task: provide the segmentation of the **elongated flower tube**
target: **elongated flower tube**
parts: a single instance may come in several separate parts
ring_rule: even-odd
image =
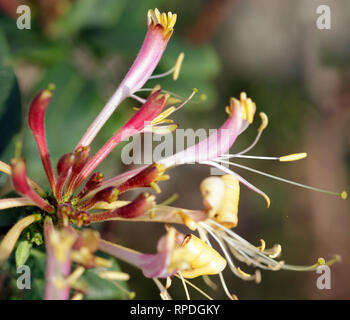
[[[78,177],[74,184],[75,186],[73,189],[80,185],[90,174],[103,160],[121,141],[133,135],[140,133],[145,127],[149,123],[156,117],[157,117],[164,107],[166,103],[168,96],[161,94],[161,89],[157,89],[149,95],[148,99],[126,124],[104,145],[84,168]]]
[[[48,212],[53,212],[54,208],[49,204],[34,191],[29,185],[27,181],[26,167],[24,159],[15,159],[17,158],[11,160],[11,168],[12,174],[11,176],[13,185],[16,191],[20,194],[30,199],[34,202],[36,206]]]
[[[240,104],[237,100],[231,99],[230,105],[227,109],[229,112],[229,117],[221,127],[207,138],[192,146],[174,155],[159,161],[158,163],[163,165],[167,168],[177,165],[200,162],[216,158],[228,151],[235,141],[237,137],[245,126],[243,119],[244,113]]]
[[[146,193],[144,194],[140,194],[136,199],[129,203],[113,210],[102,212],[104,213],[96,213],[90,215],[90,221],[91,223],[107,221],[108,220],[112,220],[117,217],[120,217],[125,219],[129,219],[136,218],[140,216],[152,208],[155,204],[154,197]]]
[[[166,236],[162,237],[158,242],[157,249],[158,253],[154,254],[144,254],[100,239],[99,249],[133,265],[142,270],[145,276],[151,278],[165,278],[170,276],[179,271],[187,277],[192,278],[199,276],[219,273],[226,267],[226,261],[212,248],[208,246],[199,239],[193,235],[185,236],[181,234],[177,235],[177,231],[171,227]]]
[[[65,300],[69,299],[70,291],[70,286],[67,277],[69,276],[71,268],[71,262],[70,255],[74,243],[76,239],[74,233],[70,232],[66,229],[57,230],[54,228],[51,218],[46,218],[44,224],[44,233],[46,245],[46,276],[45,299],[48,300]]]
[[[29,125],[31,129],[37,144],[39,151],[42,163],[52,190],[55,195],[56,187],[56,180],[52,166],[48,150],[45,131],[45,114],[52,97],[52,91],[48,89],[40,91],[32,102],[30,108],[28,118]]]
[[[173,32],[174,25],[175,25],[177,16],[168,11],[168,14],[160,13],[158,9],[153,10],[149,10],[147,16],[148,30],[141,48],[133,64],[123,80],[113,95],[97,117],[90,126],[78,144],[78,146],[89,146],[95,137],[114,111],[125,98],[129,97],[142,87],[150,77],[157,66],[166,48],[168,42]]]

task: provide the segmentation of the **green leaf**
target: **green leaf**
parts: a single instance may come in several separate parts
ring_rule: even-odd
[[[30,255],[32,247],[32,243],[27,240],[23,240],[21,241],[20,241],[17,247],[15,255],[16,263],[17,268],[25,264]]]
[[[128,299],[127,289],[128,290],[127,282],[123,281],[117,281],[117,285],[112,282],[112,281],[100,278],[98,274],[101,269],[89,269],[83,274],[82,280],[86,283],[87,287],[87,294],[83,297],[86,299],[95,300],[97,299],[102,300]],[[104,270],[109,271],[121,271],[120,267],[115,259],[106,255],[103,255],[104,258],[108,258],[108,260],[112,262],[112,266],[109,268],[104,268]]]
[[[12,138],[18,133],[21,127],[21,101],[19,87],[13,70],[9,64],[9,54],[7,42],[3,33],[0,30],[0,138],[0,155],[4,152],[8,145],[12,142]]]

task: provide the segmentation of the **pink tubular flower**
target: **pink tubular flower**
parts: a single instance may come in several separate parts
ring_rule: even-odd
[[[237,137],[242,131],[242,125],[243,123],[241,107],[239,103],[235,103],[234,100],[231,100],[229,117],[221,127],[207,138],[192,146],[174,155],[159,161],[159,164],[163,165],[167,168],[177,165],[200,162],[216,158],[228,151],[235,141]]]
[[[45,299],[48,300],[65,300],[69,299],[70,293],[70,287],[66,279],[69,275],[71,270],[71,261],[70,254],[76,237],[73,233],[68,231],[68,229],[63,229],[59,231],[55,229],[51,219],[47,218],[44,222],[44,233],[46,245],[46,276]]]
[[[186,236],[184,234],[177,232],[174,228],[170,228],[165,236],[162,237],[158,242],[156,254],[144,254],[100,239],[99,249],[109,254],[129,263],[142,270],[145,276],[149,278],[166,278],[180,272],[187,278],[193,278],[205,274],[219,274],[226,266],[226,261],[212,248],[208,246],[198,238],[191,234]]]
[[[127,74],[115,92],[97,117],[90,126],[81,139],[77,147],[90,145],[93,140],[108,119],[123,100],[132,95],[143,86],[150,77],[157,66],[166,48],[168,42],[173,32],[173,28],[176,22],[177,15],[170,12],[166,15],[165,13],[160,13],[158,9],[148,11],[148,30],[140,51]]]

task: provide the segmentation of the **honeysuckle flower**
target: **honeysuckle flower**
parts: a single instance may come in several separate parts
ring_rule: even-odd
[[[238,224],[238,206],[241,183],[263,196],[269,205],[270,201],[266,194],[224,165],[238,166],[286,182],[327,193],[333,193],[273,176],[229,161],[233,158],[253,158],[286,161],[294,161],[306,157],[305,152],[281,157],[257,157],[244,155],[255,146],[268,123],[268,117],[260,111],[261,122],[256,139],[247,149],[235,154],[227,153],[238,137],[244,132],[254,120],[257,105],[242,92],[239,100],[232,98],[226,110],[228,118],[220,128],[206,139],[174,155],[106,179],[102,172],[93,172],[112,150],[124,139],[147,131],[157,133],[174,130],[178,126],[166,117],[182,108],[197,93],[195,88],[185,101],[174,100],[158,86],[153,89],[142,88],[148,79],[159,78],[172,74],[176,80],[184,55],[180,54],[173,68],[164,74],[152,76],[171,36],[177,15],[161,13],[156,9],[148,11],[148,31],[138,56],[127,74],[111,98],[88,129],[74,150],[61,156],[56,165],[56,175],[51,162],[46,140],[44,118],[52,95],[53,87],[41,91],[31,103],[28,120],[37,145],[45,173],[51,189],[48,193],[27,176],[25,162],[17,152],[10,165],[0,161],[0,170],[11,177],[13,188],[21,197],[0,200],[0,210],[16,207],[30,207],[29,214],[17,222],[7,233],[0,244],[0,266],[8,259],[18,239],[28,226],[34,224],[44,237],[47,263],[45,298],[50,299],[68,299],[73,288],[76,292],[74,299],[82,298],[86,288],[78,281],[86,268],[107,268],[111,262],[94,254],[99,250],[106,252],[141,269],[145,276],[153,279],[161,292],[161,297],[169,299],[170,278],[177,275],[182,280],[188,298],[187,283],[209,297],[187,280],[198,276],[219,275],[225,292],[232,299],[222,274],[227,264],[233,273],[245,280],[260,281],[260,273],[248,274],[234,264],[232,257],[261,269],[311,270],[326,262],[321,259],[312,267],[291,266],[276,260],[281,251],[279,244],[267,250],[263,241],[259,248],[249,243],[230,229]],[[131,201],[119,201],[119,195],[138,188],[151,188],[157,193],[161,192],[158,183],[170,178],[165,171],[177,166],[188,164],[202,164],[221,169],[226,175],[219,177],[210,177],[201,184],[204,208],[194,210],[178,208],[156,203],[156,197],[147,192],[139,194]],[[101,239],[98,232],[84,228],[90,225],[111,220],[165,223],[168,233],[158,241],[157,253],[145,254]],[[119,104],[129,96],[142,104],[127,123],[110,138],[94,156],[90,152],[90,144]],[[183,225],[199,235],[183,234],[167,224]],[[147,99],[139,98],[135,93],[140,89],[151,92]],[[107,271],[99,274],[112,279],[126,277],[120,274],[111,274]],[[212,238],[219,245],[222,255],[211,246]],[[163,285],[157,278],[167,278],[167,284]],[[336,195],[347,196],[343,193]]]
[[[181,248],[187,247],[185,239],[192,239],[192,243],[187,249],[192,252],[198,249],[193,245],[200,240],[200,248],[205,252],[201,259],[193,259],[194,265],[189,262],[196,254],[190,255],[187,261],[193,268],[183,267],[180,271],[182,276],[188,278],[213,274],[219,274],[224,289],[230,299],[232,298],[221,272],[220,261],[222,261],[222,266],[228,264],[232,272],[241,279],[260,282],[261,276],[260,270],[279,271],[277,270],[311,271],[324,264],[330,265],[340,260],[338,255],[326,262],[323,258],[319,258],[315,264],[310,266],[301,266],[286,264],[283,260],[278,261],[283,248],[278,244],[266,249],[265,241],[261,239],[261,246],[254,246],[232,230],[238,223],[238,209],[240,189],[238,179],[233,175],[225,175],[221,177],[209,177],[202,181],[200,188],[203,198],[204,209],[198,210],[192,210],[160,205],[156,205],[139,216],[127,218],[119,215],[112,215],[106,216],[106,220],[150,222],[156,222],[186,225],[190,229],[199,233],[200,239],[192,235],[184,236],[177,232],[178,243],[182,243]],[[112,212],[129,205],[129,201],[118,201],[109,205],[103,205],[99,208],[108,209]],[[243,271],[233,260],[256,268],[254,275]],[[213,249],[210,238],[218,244],[225,259],[216,257],[219,253],[208,249]],[[171,259],[175,262],[177,257],[185,257],[186,253],[182,251],[175,251]],[[146,256],[161,262],[161,255]],[[214,265],[205,265],[208,261],[213,261]],[[113,254],[110,246],[108,253]],[[114,251],[116,257],[119,251]],[[143,270],[144,266],[138,265]],[[100,222],[96,220],[91,223]]]
[[[78,146],[89,146],[93,140],[105,123],[122,101],[126,98],[131,96],[142,87],[151,76],[158,64],[166,48],[168,42],[173,32],[177,17],[177,15],[170,12],[166,13],[160,13],[158,9],[153,10],[149,10],[147,16],[148,30],[141,48],[133,64],[125,77],[113,95],[88,129],[78,144]]]
[[[165,236],[158,241],[157,249],[158,253],[154,254],[143,254],[133,250],[102,240],[101,239],[99,248],[103,251],[127,262],[141,269],[146,277],[153,278],[165,278],[171,276],[177,272],[181,272],[182,276],[188,278],[192,278],[203,275],[216,274],[222,271],[226,266],[226,260],[219,255],[217,251],[207,245],[193,234],[185,235],[178,232],[173,228],[170,228]]]

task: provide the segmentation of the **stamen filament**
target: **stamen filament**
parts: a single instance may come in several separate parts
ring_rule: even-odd
[[[213,298],[211,297],[198,287],[188,280],[184,278],[183,277],[184,282],[185,282],[196,290],[209,300],[213,300]],[[176,277],[180,279],[181,279],[179,275],[175,274]]]
[[[160,293],[163,300],[164,297],[164,300],[172,300],[172,299],[168,292],[161,282],[160,282],[158,278],[152,278],[152,279],[155,283],[160,291]]]
[[[186,282],[185,282],[181,272],[179,271],[178,273],[182,282],[185,292],[187,300],[191,300],[189,294],[188,289],[186,285]]]
[[[259,174],[276,180],[290,184],[315,191],[331,195],[340,196],[344,199],[344,196],[346,199],[346,193],[345,191],[341,192],[336,192],[330,191],[323,189],[310,186],[299,183],[286,179],[275,176],[258,170],[247,167],[243,165],[223,160],[220,160],[222,163],[231,165]]]
[[[129,97],[141,103],[142,104],[144,104],[146,101],[146,99],[140,97],[134,94]]]

